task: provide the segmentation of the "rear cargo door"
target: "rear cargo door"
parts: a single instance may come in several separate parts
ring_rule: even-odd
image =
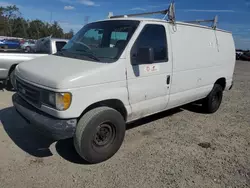
[[[128,85],[129,99],[132,110],[132,115],[131,119],[135,119],[143,117],[150,114],[164,110],[166,107],[169,99],[170,87],[172,72],[172,61],[170,57],[168,42],[169,38],[167,32],[167,25],[162,24],[158,23],[148,23],[140,27],[141,31],[135,41],[130,51],[130,61],[127,67],[127,81]],[[153,49],[154,56],[154,60],[152,63],[144,62],[137,62],[136,56],[138,51],[143,48],[145,49],[149,48]]]

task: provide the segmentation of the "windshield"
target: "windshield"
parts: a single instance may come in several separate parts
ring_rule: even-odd
[[[139,21],[125,20],[111,20],[107,21],[103,21],[87,24],[63,47],[61,51],[55,54],[56,55],[63,56],[80,59],[85,59],[93,61],[108,62],[113,62],[117,60],[120,56],[127,44],[136,29],[139,24]]]

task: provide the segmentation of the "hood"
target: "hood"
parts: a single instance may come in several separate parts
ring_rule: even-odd
[[[109,67],[109,64],[97,62],[76,59],[57,56],[53,55],[48,56],[42,57],[34,59],[33,60],[24,62],[18,65],[16,69],[16,75],[19,77],[34,83],[47,87],[55,89],[67,89],[85,86],[88,85],[100,83],[106,80],[99,77],[98,74],[100,71]],[[91,76],[96,75],[95,78]]]

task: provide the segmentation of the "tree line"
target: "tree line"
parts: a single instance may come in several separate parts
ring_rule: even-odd
[[[71,39],[74,34],[73,29],[66,33],[65,34],[58,22],[54,21],[52,24],[39,20],[40,19],[32,20],[24,19],[19,9],[16,5],[11,5],[13,6],[1,7],[0,8],[0,35],[3,36],[16,37],[20,38],[33,39],[40,39],[38,38],[46,37],[52,35],[53,37]]]

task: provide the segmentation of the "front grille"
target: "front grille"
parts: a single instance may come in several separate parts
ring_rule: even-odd
[[[40,89],[37,87],[31,85],[26,82],[23,81],[19,79],[16,79],[17,94],[18,93],[20,95],[29,102],[31,102],[33,105],[40,106]]]

